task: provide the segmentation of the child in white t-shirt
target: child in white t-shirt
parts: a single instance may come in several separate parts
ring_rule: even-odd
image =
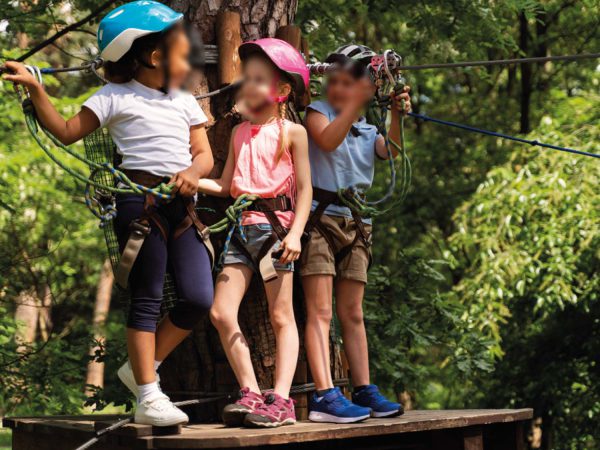
[[[210,257],[195,228],[201,226],[193,207],[199,179],[207,176],[213,167],[213,160],[204,125],[207,119],[193,96],[179,90],[190,71],[189,61],[190,43],[181,25],[182,16],[161,3],[144,0],[126,4],[110,12],[100,23],[98,41],[109,83],[87,100],[78,114],[65,121],[51,103],[43,88],[21,63],[7,62],[4,78],[24,86],[28,91],[39,121],[64,144],[70,144],[84,137],[100,127],[107,127],[123,160],[118,167],[134,182],[151,187],[167,182],[173,185],[174,200],[168,202],[132,194],[118,195],[115,229],[122,250],[126,248],[132,224],[144,225],[148,233],[129,274],[128,283],[131,290],[131,303],[127,327],[128,361],[119,371],[119,377],[139,399],[134,421],[157,426],[167,426],[188,422],[188,416],[172,404],[159,388],[156,371],[161,362],[188,334],[200,317],[210,309],[213,299],[213,288]],[[174,277],[179,301],[157,327],[168,259]]]

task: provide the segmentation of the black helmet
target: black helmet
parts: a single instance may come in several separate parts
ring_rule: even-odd
[[[355,44],[348,44],[338,48],[326,58],[325,63],[338,64],[342,69],[347,70],[354,76],[358,78],[366,75],[366,68],[376,54],[372,49],[363,45]]]

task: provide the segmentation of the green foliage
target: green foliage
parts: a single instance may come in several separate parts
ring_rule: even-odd
[[[78,411],[84,400],[83,389],[88,349],[91,342],[91,322],[97,276],[105,255],[101,233],[95,220],[85,209],[81,185],[77,185],[49,160],[30,138],[22,123],[22,114],[9,85],[5,83],[1,87],[5,100],[0,106],[2,149],[0,160],[0,227],[3,231],[0,235],[0,324],[0,415],[7,413],[33,414],[42,411],[49,413],[65,413]],[[14,338],[16,328],[21,327],[13,319],[13,309],[23,293],[30,290],[37,294],[49,291],[53,300],[50,306],[53,324],[51,332],[28,346],[18,346]],[[57,103],[65,114],[72,114],[79,100],[66,98]]]
[[[375,267],[371,272],[365,306],[365,316],[368,332],[373,374],[378,383],[396,392],[411,390],[418,397],[429,387],[429,383],[437,368],[433,361],[438,361],[446,370],[446,376],[451,372],[456,376],[466,379],[481,371],[490,371],[492,366],[488,349],[490,344],[487,338],[461,316],[464,309],[459,301],[439,293],[439,287],[445,285],[445,276],[435,268],[446,265],[445,261],[426,261],[421,254],[403,253],[394,269],[384,266]]]
[[[543,421],[543,450],[597,448],[600,410],[598,267],[598,162],[588,159],[536,149],[407,119],[407,147],[414,165],[413,188],[403,206],[375,221],[374,264],[365,307],[375,381],[390,391],[408,390],[418,408],[533,406]],[[0,391],[0,414],[74,412],[83,404],[84,369],[91,337],[90,326],[95,283],[105,254],[102,237],[93,218],[85,211],[80,188],[49,162],[28,137],[10,86],[3,85],[0,106]],[[437,0],[418,2],[403,0],[300,0],[297,18],[317,59],[350,40],[380,49],[392,47],[410,64],[539,55],[595,52],[600,46],[598,23],[600,5],[597,0],[518,0],[498,1]],[[517,134],[525,119],[537,125],[533,138],[597,152],[599,118],[597,90],[600,81],[596,60],[573,63],[414,72],[406,72],[418,113]],[[2,58],[20,56],[25,35],[32,46],[47,36],[49,23],[61,26],[79,19],[102,2],[96,0],[3,2],[0,11],[6,31],[0,33]],[[52,290],[53,339],[33,343],[22,360],[15,342],[14,299],[28,288]],[[96,357],[106,362],[106,391],[100,391],[89,401],[101,406],[111,401],[122,404],[127,396],[113,376],[123,353],[121,305],[113,304],[107,331],[107,347]],[[95,54],[92,22],[31,59],[32,64],[60,66],[73,65]],[[65,113],[74,113],[84,93],[98,82],[89,74],[65,74],[46,78],[47,88]],[[377,198],[385,191],[389,176],[384,162],[378,168],[372,197]]]
[[[555,448],[592,448],[599,443],[600,379],[598,368],[600,321],[600,227],[600,204],[597,193],[600,177],[597,160],[541,150],[522,151],[516,150],[507,163],[491,171],[475,193],[455,214],[457,232],[450,237],[451,256],[458,281],[453,290],[466,307],[464,317],[496,343],[491,349],[499,360],[493,377],[481,379],[482,386],[495,394],[484,401],[484,405],[533,405],[555,443]],[[568,100],[559,96],[561,106],[553,119],[545,118],[535,136],[595,152],[599,136],[600,109],[597,95]]]

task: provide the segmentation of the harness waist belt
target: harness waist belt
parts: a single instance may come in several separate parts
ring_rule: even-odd
[[[313,200],[318,201],[316,202],[327,204],[327,206],[331,205],[340,206],[345,206],[339,197],[338,193],[334,191],[330,191],[313,186]]]
[[[254,211],[268,213],[266,212],[285,211],[293,211],[292,202],[290,198],[284,195],[279,196],[274,198],[261,198],[256,200],[248,210]]]
[[[132,181],[137,184],[139,184],[149,188],[153,188],[157,186],[162,183],[165,183],[169,181],[169,177],[163,177],[139,170],[125,169],[120,170]]]

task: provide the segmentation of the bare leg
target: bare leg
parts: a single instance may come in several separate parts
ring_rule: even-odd
[[[305,337],[305,342],[307,357],[316,389],[321,390],[333,387],[330,364],[329,334],[332,315],[332,293],[333,277],[329,275],[314,275],[301,278],[305,295],[307,313]]]
[[[293,272],[278,271],[278,279],[269,283],[265,283],[265,289],[269,305],[270,320],[273,328],[276,340],[276,367],[274,392],[284,398],[288,398],[298,360],[299,344],[298,332],[294,316],[293,303]]]
[[[155,333],[131,328],[127,328],[127,345],[129,358],[137,385],[144,385],[156,381],[156,376],[154,368],[155,352]]]
[[[248,345],[241,331],[238,320],[239,307],[251,280],[253,272],[250,268],[242,264],[226,265],[217,278],[215,296],[215,300],[210,313],[212,323],[216,327],[229,362],[241,387],[247,387],[255,393],[261,393],[258,385],[252,364]]]
[[[163,361],[191,332],[191,330],[186,330],[175,326],[171,321],[167,315],[160,323],[157,329],[156,336],[156,344],[155,357],[156,361]]]
[[[370,384],[368,350],[367,339],[362,306],[364,294],[365,284],[361,282],[352,280],[343,279],[336,282],[336,313],[341,325],[345,353],[348,360],[353,385],[358,386]]]

